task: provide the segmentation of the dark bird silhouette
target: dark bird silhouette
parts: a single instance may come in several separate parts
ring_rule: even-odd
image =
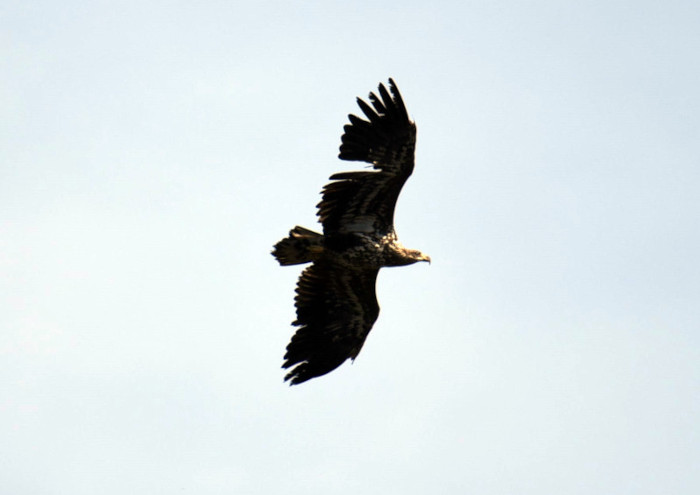
[[[357,102],[367,120],[351,114],[341,139],[339,159],[371,163],[374,170],[335,173],[322,191],[322,200],[317,206],[323,234],[298,226],[292,229],[287,237],[276,244],[272,253],[282,266],[312,262],[302,273],[297,284],[295,301],[297,318],[292,324],[298,327],[286,349],[283,368],[292,368],[284,378],[294,385],[330,372],[347,360],[356,358],[380,312],[374,284],[381,267],[409,265],[419,261],[430,261],[429,257],[419,251],[405,248],[398,242],[393,223],[395,206],[402,187],[413,171],[416,139],[416,126],[409,118],[402,98],[394,81],[389,78],[389,90],[381,83],[378,87],[378,94],[369,93],[369,104],[358,97]]]

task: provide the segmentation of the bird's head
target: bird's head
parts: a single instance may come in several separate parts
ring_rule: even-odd
[[[427,261],[429,264],[431,260],[429,256],[420,251],[406,248],[397,243],[396,243],[395,247],[387,265],[388,266],[400,266],[409,265],[421,261]]]
[[[430,265],[431,261],[431,257],[417,250],[411,250],[412,257],[414,258],[415,262],[424,261],[428,262]]]

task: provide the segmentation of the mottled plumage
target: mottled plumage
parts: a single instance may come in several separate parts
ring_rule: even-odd
[[[393,80],[389,78],[389,90],[381,83],[377,94],[369,93],[369,104],[358,98],[357,102],[367,121],[351,114],[342,134],[339,159],[370,162],[375,170],[336,173],[330,177],[331,182],[323,188],[321,201],[318,205],[318,215],[323,228],[323,235],[298,226],[291,230],[289,236],[276,244],[272,253],[282,266],[312,262],[302,273],[297,284],[295,301],[297,317],[293,324],[298,327],[288,346],[283,367],[291,369],[284,379],[297,384],[332,371],[348,359],[356,359],[379,313],[375,289],[376,278],[380,267],[406,265],[421,261],[430,261],[429,257],[418,251],[404,248],[398,241],[393,224],[395,205],[402,187],[413,171],[416,136],[416,126],[409,118],[401,96]]]

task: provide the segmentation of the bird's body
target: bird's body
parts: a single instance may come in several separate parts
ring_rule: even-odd
[[[376,171],[345,172],[332,175],[323,190],[318,215],[323,227],[323,235],[299,226],[291,230],[289,236],[276,244],[272,253],[282,266],[313,262],[302,272],[296,291],[297,318],[292,324],[299,327],[288,346],[283,367],[292,369],[284,379],[296,384],[332,371],[349,358],[354,359],[358,354],[379,313],[375,290],[376,277],[381,267],[406,265],[431,259],[419,251],[407,249],[399,243],[393,225],[394,208],[401,188],[413,171],[416,130],[415,124],[409,120],[403,101],[394,81],[389,79],[390,95],[383,84],[379,84],[379,97],[370,92],[371,107],[358,97],[358,104],[369,121],[350,115],[350,124],[345,126],[339,157],[345,160],[356,160],[370,162]]]

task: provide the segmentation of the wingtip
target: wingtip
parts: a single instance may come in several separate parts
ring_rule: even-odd
[[[293,386],[298,385],[314,377],[308,376],[305,377],[301,375],[297,369],[293,369],[284,377],[284,382],[288,382],[289,387]]]

